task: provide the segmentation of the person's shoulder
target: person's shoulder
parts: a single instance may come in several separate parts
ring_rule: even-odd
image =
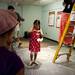
[[[17,53],[10,51],[6,48],[5,49],[4,47],[2,52],[4,56],[8,58],[8,60],[12,61],[10,62],[15,61],[16,62],[17,61],[21,61],[22,63],[21,59],[17,54]]]
[[[16,55],[7,48],[5,47],[0,47],[0,51],[2,54],[0,55],[3,55],[8,58],[11,56],[13,57],[13,55]]]
[[[24,68],[24,65],[20,57],[15,53],[11,52],[10,55],[9,59],[10,63],[11,65],[12,63],[12,67],[13,66],[16,73],[21,69]]]
[[[21,69],[24,69],[24,65],[21,59],[17,54],[13,52],[8,52],[10,53],[8,57],[8,62],[9,68],[13,70],[13,71],[11,71],[12,74],[14,72],[14,74],[18,73]]]
[[[16,61],[21,61],[21,58],[14,52],[9,52],[10,54],[8,55],[10,55],[9,59],[11,59],[13,62],[13,60]],[[10,58],[10,57],[11,57],[12,58]]]

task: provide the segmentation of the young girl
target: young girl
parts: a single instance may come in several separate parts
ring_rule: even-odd
[[[33,24],[33,28],[31,32],[30,33],[29,48],[30,54],[30,61],[29,65],[38,64],[34,61],[36,61],[37,55],[37,54],[40,50],[40,38],[42,38],[42,35],[40,29],[40,21],[39,20],[35,20]],[[34,57],[34,58],[33,59],[33,57]]]

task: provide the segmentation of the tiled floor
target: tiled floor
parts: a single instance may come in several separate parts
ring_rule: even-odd
[[[57,59],[55,64],[52,63],[53,58],[55,51],[57,47],[57,43],[53,42],[49,40],[45,40],[42,44],[41,46],[41,50],[38,54],[37,61],[38,65],[28,66],[29,60],[29,54],[28,45],[28,41],[23,41],[23,45],[21,46],[24,47],[16,50],[17,53],[21,58],[25,65],[25,75],[75,75],[75,50],[73,50],[71,58],[71,62],[67,63],[69,62],[66,62],[66,55],[62,56]],[[62,47],[61,53],[62,52],[67,52],[68,51],[68,47]],[[27,46],[24,46],[25,45]]]

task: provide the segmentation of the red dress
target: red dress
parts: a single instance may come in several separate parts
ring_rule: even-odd
[[[29,46],[29,50],[32,52],[39,52],[40,50],[40,42],[37,41],[38,38],[40,38],[41,33],[36,31],[32,31],[30,35]]]

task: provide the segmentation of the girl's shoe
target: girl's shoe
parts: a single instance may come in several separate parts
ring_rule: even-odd
[[[21,48],[22,43],[19,43],[18,48]]]
[[[37,65],[39,64],[34,61],[33,64]]]
[[[32,66],[33,65],[33,61],[30,61],[29,66]]]

